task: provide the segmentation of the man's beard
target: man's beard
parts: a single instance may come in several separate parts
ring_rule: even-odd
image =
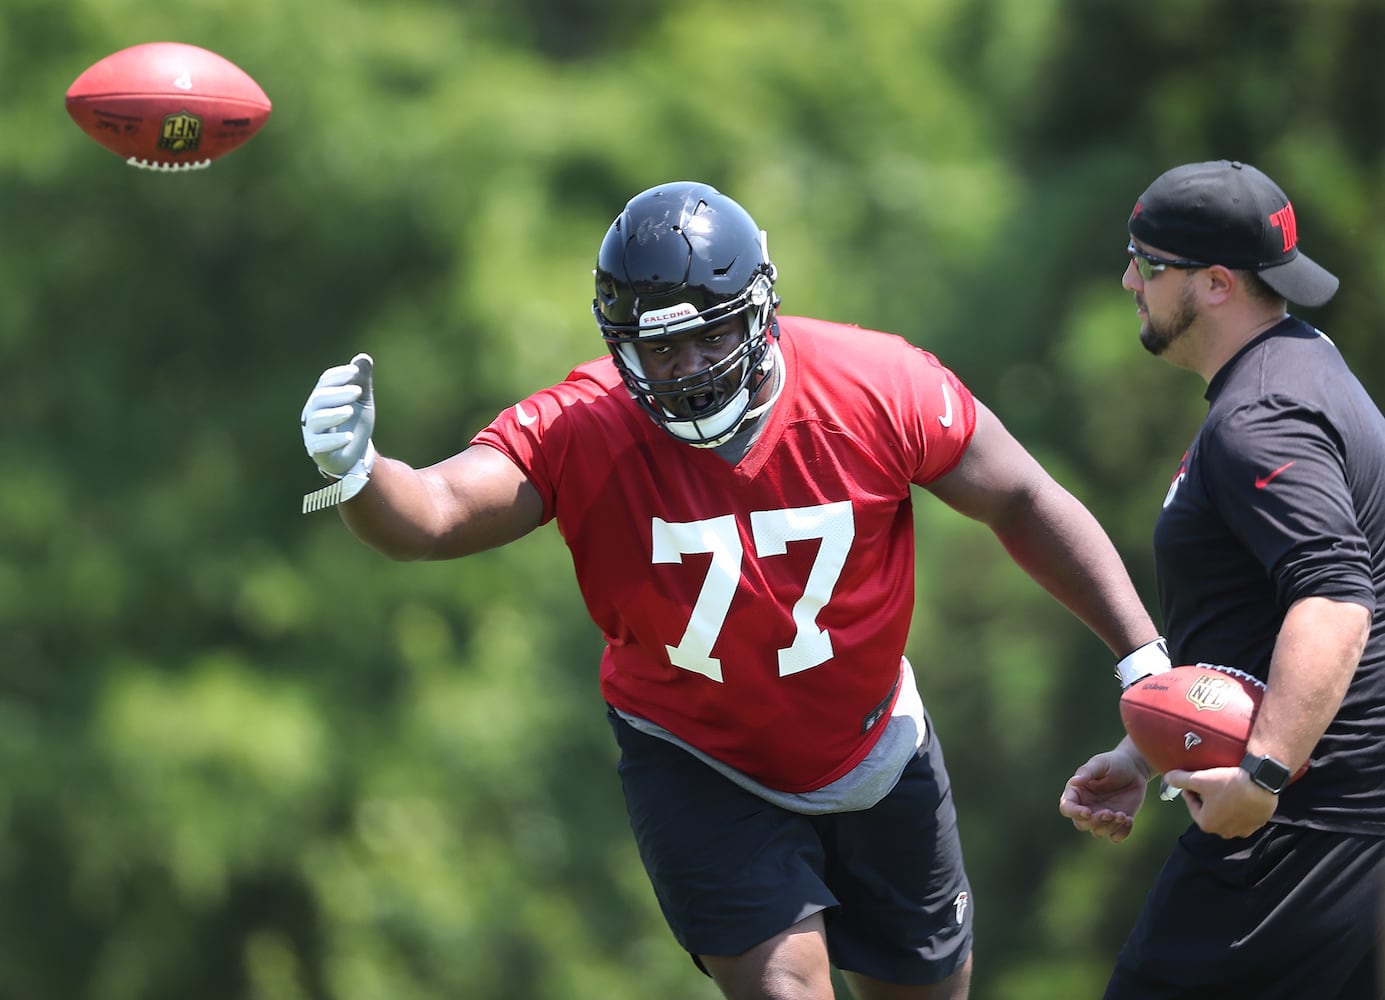
[[[1140,331],[1140,341],[1147,351],[1156,356],[1163,356],[1175,342],[1183,336],[1197,319],[1197,307],[1191,283],[1184,285],[1178,308],[1167,320],[1156,321],[1150,313],[1146,301],[1146,320]]]

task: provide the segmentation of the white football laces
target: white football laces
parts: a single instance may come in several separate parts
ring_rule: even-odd
[[[125,161],[129,165],[136,168],[166,173],[181,172],[204,169],[212,163],[212,159],[177,164],[154,161],[131,156]]]

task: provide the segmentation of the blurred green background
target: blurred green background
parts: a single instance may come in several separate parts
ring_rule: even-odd
[[[631,195],[664,179],[707,180],[742,202],[768,231],[786,311],[896,331],[940,355],[1106,524],[1152,601],[1148,533],[1180,454],[1204,410],[1201,381],[1143,354],[1131,297],[1120,288],[1129,207],[1154,176],[1179,162],[1231,156],[1260,165],[1290,192],[1305,249],[1343,279],[1336,301],[1308,316],[1333,336],[1371,388],[1381,391],[1385,93],[1378,75],[1385,4],[1297,0],[804,0],[637,2],[633,0],[301,1],[6,0],[0,23],[0,401],[0,996],[8,1000],[707,1000],[717,994],[668,936],[629,838],[596,680],[598,645],[554,529],[461,563],[396,566],[355,543],[332,512],[301,517],[299,496],[321,484],[299,441],[297,413],[321,369],[366,349],[375,355],[380,449],[418,464],[453,454],[500,409],[603,351],[589,314],[592,263],[606,226]],[[988,533],[919,495],[918,612],[909,652],[949,755],[977,909],[975,997],[1026,1000],[1094,997],[1185,810],[1151,801],[1130,841],[1115,847],[1076,833],[1055,808],[1071,769],[1120,735],[1109,652],[1009,563]],[[121,47],[158,39],[201,44],[254,75],[275,103],[263,132],[210,169],[181,177],[135,171],[84,136],[63,111],[63,92],[86,66]]]

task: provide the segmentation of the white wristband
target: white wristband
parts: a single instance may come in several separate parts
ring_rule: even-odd
[[[1136,649],[1120,660],[1115,667],[1115,675],[1124,690],[1147,676],[1165,672],[1172,668],[1165,638],[1162,636]]]
[[[1161,801],[1176,801],[1181,795],[1182,789],[1168,784],[1167,780],[1161,777],[1160,786],[1159,797]]]

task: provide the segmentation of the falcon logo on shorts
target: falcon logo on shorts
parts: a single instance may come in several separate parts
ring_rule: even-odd
[[[958,893],[953,902],[956,914],[956,922],[959,926],[963,923],[965,911],[969,902],[969,892],[963,891]]]

